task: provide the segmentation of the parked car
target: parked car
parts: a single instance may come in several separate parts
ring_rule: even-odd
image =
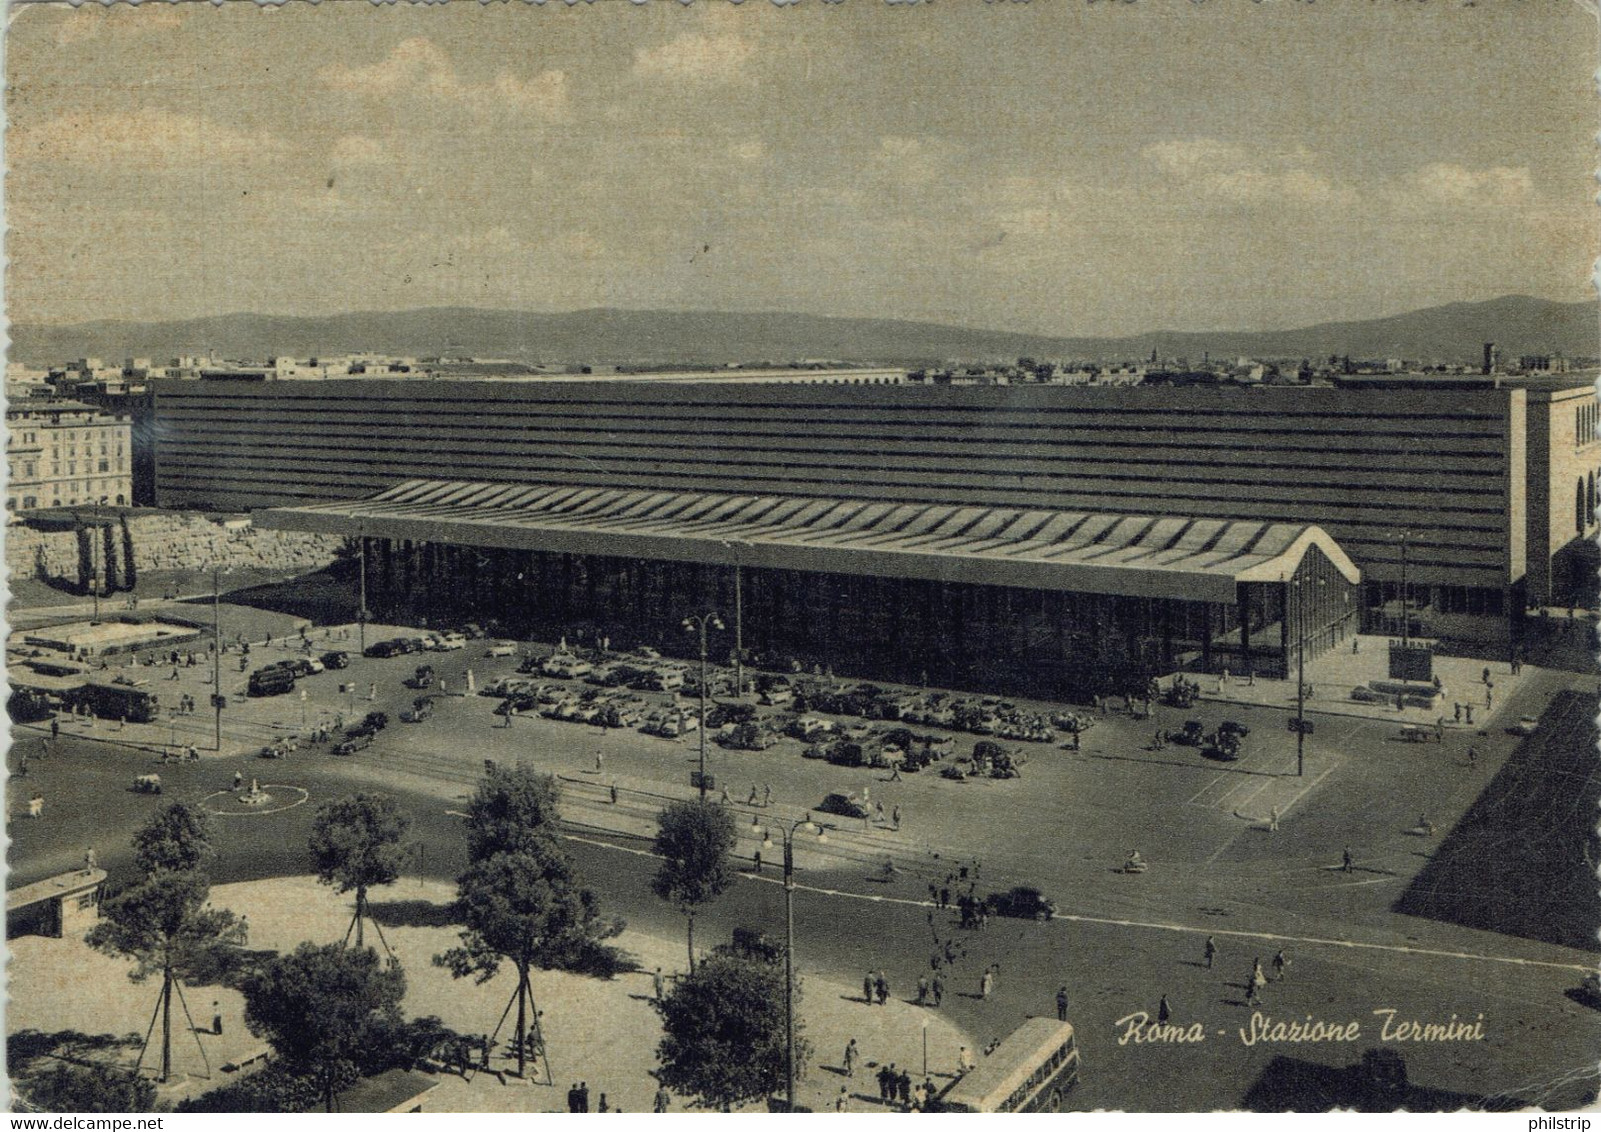
[[[379,731],[384,729],[387,725],[389,721],[389,717],[384,712],[378,711],[368,712],[363,721],[363,725],[371,727],[375,731]]]
[[[358,731],[346,738],[335,747],[333,753],[339,756],[348,756],[371,746],[374,738],[370,732]]]
[[[312,660],[301,658],[294,658],[279,662],[279,666],[288,670],[298,677],[313,675],[322,670],[320,663],[314,668]]]
[[[321,654],[321,663],[328,669],[343,669],[349,666],[349,654],[341,650],[334,650]]]
[[[486,655],[490,657],[509,657],[515,655],[516,649],[516,645],[511,642],[496,642],[490,645]]]
[[[401,721],[414,723],[425,721],[434,715],[435,709],[433,699],[426,697],[420,697],[414,701],[411,709],[401,712]]]
[[[439,635],[436,639],[437,643],[435,647],[439,651],[454,651],[464,649],[468,639],[460,632],[448,631]]]
[[[421,665],[416,668],[413,676],[407,678],[404,682],[407,687],[420,690],[433,686],[435,679],[434,669],[429,665]]]
[[[856,794],[849,792],[835,792],[827,795],[817,808],[820,812],[858,819],[866,818],[869,814],[867,806],[859,800]]]
[[[993,894],[988,897],[987,902],[994,914],[1022,919],[1049,920],[1056,912],[1056,905],[1036,888],[1025,886],[1017,886],[1006,892]]]
[[[558,652],[545,660],[541,667],[543,672],[548,675],[561,678],[574,678],[584,676],[593,669],[593,664],[571,654]]]
[[[1219,734],[1233,734],[1243,738],[1250,733],[1250,729],[1244,725],[1232,720],[1224,720],[1219,724],[1218,731]]]
[[[363,650],[363,655],[370,658],[387,658],[402,654],[406,650],[399,640],[384,640],[372,643]]]

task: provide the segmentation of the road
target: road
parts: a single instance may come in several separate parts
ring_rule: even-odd
[[[1086,1066],[1073,1106],[1178,1109],[1238,1106],[1279,1054],[1342,1067],[1362,1051],[1342,1046],[1247,1047],[1236,1032],[1250,1020],[1241,989],[1252,959],[1288,950],[1288,977],[1267,989],[1263,1010],[1278,1017],[1356,1020],[1376,1038],[1383,1008],[1420,1020],[1486,1017],[1483,1042],[1410,1044],[1404,1050],[1414,1082],[1470,1094],[1532,1088],[1592,1061],[1600,1016],[1563,996],[1594,958],[1570,947],[1392,910],[1460,820],[1520,756],[1514,736],[1473,737],[1482,757],[1468,768],[1463,735],[1438,746],[1395,742],[1393,725],[1351,719],[1322,727],[1310,748],[1307,779],[1285,785],[1293,754],[1280,711],[1207,705],[1150,722],[1108,718],[1089,732],[1080,752],[1034,745],[1022,780],[953,782],[925,773],[886,783],[883,771],[847,770],[800,758],[793,742],[762,753],[710,750],[710,768],[733,787],[744,855],[756,851],[766,822],[801,817],[828,789],[869,789],[905,812],[901,831],[833,818],[828,844],[803,846],[797,908],[800,966],[853,984],[867,968],[884,968],[904,998],[947,937],[964,946],[944,1009],[980,1040],[1000,1036],[1025,1014],[1051,1011],[1057,985],[1068,986]],[[280,811],[225,818],[219,881],[310,871],[303,847],[316,804],[354,789],[380,787],[399,796],[413,820],[419,874],[451,877],[465,864],[457,816],[485,759],[523,760],[563,776],[572,853],[609,910],[643,926],[679,932],[681,922],[648,892],[650,819],[665,796],[686,796],[698,745],[525,717],[502,727],[488,698],[452,696],[422,725],[392,723],[375,747],[346,760],[308,751],[281,762],[232,755],[164,768],[169,796],[196,800],[230,785],[234,772],[307,790],[307,802]],[[116,876],[126,868],[126,835],[160,800],[127,792],[132,776],[154,768],[151,755],[73,736],[14,785],[47,795],[46,820],[11,822],[15,884],[74,865],[91,843]],[[977,867],[979,892],[1033,883],[1057,900],[1059,916],[1047,924],[994,920],[984,932],[965,932],[928,905],[928,889],[961,866]],[[1194,717],[1213,725],[1226,714],[1253,728],[1242,763],[1214,764],[1183,748],[1148,751],[1150,731]],[[700,939],[715,940],[742,923],[781,930],[781,892],[770,870],[743,881],[701,921]],[[338,683],[379,684],[375,706],[396,717],[414,694],[399,684],[419,658],[395,658],[309,679],[312,713],[341,700]],[[1166,994],[1179,1022],[1202,1022],[1203,1043],[1119,1045],[1120,1021]],[[479,652],[426,657],[457,691],[470,664],[481,683],[514,665]],[[1293,794],[1276,832],[1235,814],[1266,788]],[[1557,676],[1523,684],[1515,711],[1536,713],[1564,684]],[[1115,868],[1134,846],[1152,863],[1146,875],[1126,876]],[[978,972],[999,963],[998,989],[987,1001],[976,997]],[[774,808],[741,806],[751,784],[774,788]],[[1200,960],[1207,933],[1223,952],[1212,972]],[[1439,829],[1432,839],[1413,832],[1421,809]],[[1336,868],[1346,844],[1358,861],[1351,874]],[[887,881],[878,867],[887,855],[899,870]],[[1554,1102],[1577,1104],[1582,1081]]]

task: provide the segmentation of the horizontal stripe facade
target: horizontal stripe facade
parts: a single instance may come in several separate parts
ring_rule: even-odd
[[[1399,577],[1399,536],[1406,530],[1412,581],[1502,587],[1521,577],[1521,491],[1514,507],[1510,484],[1524,475],[1521,447],[1508,439],[1521,426],[1522,390],[1391,391],[1290,388],[1240,389],[662,385],[599,380],[554,384],[475,381],[157,382],[157,494],[161,504],[251,508],[368,497],[410,479],[572,483],[581,486],[768,494],[1316,524],[1330,534],[1372,579]]]

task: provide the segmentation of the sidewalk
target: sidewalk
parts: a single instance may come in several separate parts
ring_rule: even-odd
[[[556,972],[533,973],[555,1085],[501,1084],[493,1074],[476,1073],[470,1080],[443,1073],[426,1106],[436,1112],[565,1112],[565,1089],[576,1081],[588,1082],[593,1106],[604,1092],[614,1110],[648,1113],[656,1089],[652,1071],[661,1024],[651,1002],[653,969],[675,973],[686,963],[684,939],[627,930],[612,942],[636,958],[640,969],[609,981]],[[74,1029],[88,1034],[145,1032],[159,983],[130,984],[126,964],[91,951],[79,940],[28,936],[12,940],[11,991],[6,1014],[7,1031]],[[802,1021],[814,1055],[796,1099],[810,1108],[830,1111],[845,1077],[835,1069],[847,1041],[854,1036],[868,1068],[887,1060],[920,1072],[924,1021],[928,1022],[929,1068],[936,1075],[954,1071],[959,1047],[974,1043],[943,1014],[893,999],[883,1008],[862,1005],[858,990],[829,980],[803,966]],[[372,903],[387,921],[382,932],[402,962],[408,984],[403,1009],[408,1016],[438,1015],[446,1025],[469,1034],[491,1031],[515,988],[515,972],[507,965],[486,985],[454,979],[430,960],[457,943],[457,927],[403,926],[424,921],[455,896],[453,885],[408,879],[372,892]],[[351,902],[308,876],[215,887],[211,903],[248,917],[250,949],[290,950],[306,938],[321,942],[342,938],[351,918]],[[179,1009],[174,1010],[174,1084],[161,1091],[167,1101],[198,1094],[234,1079],[219,1066],[256,1053],[264,1045],[243,1026],[243,998],[232,990],[194,986],[185,992],[195,1022],[209,1032],[214,1000],[223,1019],[222,1034],[193,1033]],[[851,1111],[880,1110],[872,1071],[859,1066],[851,1088]],[[683,1098],[674,1097],[673,1111],[684,1110]],[[211,1064],[207,1081],[201,1048]],[[145,1062],[160,1061],[157,1047]],[[497,1056],[496,1069],[511,1064]]]
[[[1441,680],[1444,695],[1439,709],[1433,710],[1411,707],[1398,711],[1392,703],[1365,703],[1349,699],[1352,689],[1388,678],[1388,637],[1359,636],[1360,651],[1354,653],[1347,647],[1332,649],[1306,664],[1306,682],[1313,694],[1304,701],[1304,713],[1342,716],[1432,727],[1443,717],[1444,730],[1475,733],[1491,729],[1519,690],[1546,670],[1525,664],[1519,676],[1512,676],[1508,662],[1438,656],[1434,660],[1434,672]],[[1202,700],[1283,709],[1292,714],[1296,709],[1296,685],[1293,679],[1278,680],[1231,675],[1226,683],[1220,677],[1198,676]],[[1454,719],[1453,703],[1473,706],[1473,723]],[[1486,711],[1486,689],[1482,673],[1488,667],[1493,685],[1493,708]]]

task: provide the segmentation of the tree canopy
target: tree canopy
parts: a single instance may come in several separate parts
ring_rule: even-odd
[[[533,967],[566,967],[591,944],[617,932],[617,926],[602,919],[593,893],[579,883],[560,844],[548,833],[520,838],[522,850],[502,853],[474,862],[458,880],[457,908],[465,926],[460,945],[435,959],[457,977],[476,975],[479,983],[493,977],[502,959],[511,961],[521,972]]]
[[[524,848],[526,840],[538,831],[553,827],[558,820],[559,789],[554,777],[521,766],[507,767],[496,766],[489,769],[468,804],[467,833],[469,858],[474,861],[486,859],[500,852],[515,852]]]
[[[215,853],[211,841],[213,832],[210,820],[204,811],[181,802],[172,802],[158,809],[150,820],[135,833],[132,842],[137,865],[143,872],[152,873],[159,870],[188,871],[197,869]]]
[[[253,1034],[266,1038],[288,1071],[312,1078],[330,1111],[334,1093],[356,1079],[367,1051],[381,1047],[402,1024],[399,1006],[407,984],[399,968],[382,963],[376,953],[364,948],[347,949],[338,944],[318,945],[306,942],[288,954],[278,956],[243,979],[241,988],[245,998],[245,1022]]]
[[[399,877],[406,853],[401,843],[411,823],[391,796],[368,793],[359,793],[322,806],[316,814],[310,839],[314,864],[320,882],[334,886],[336,891],[342,893],[354,890],[362,895],[368,887],[390,884]]]
[[[663,859],[653,879],[653,890],[657,896],[674,904],[688,917],[690,968],[695,964],[693,934],[695,909],[713,901],[729,887],[735,875],[729,858],[736,838],[733,819],[726,807],[708,802],[696,800],[672,803],[659,814],[654,850]]]
[[[770,1095],[785,1086],[787,1066],[784,966],[719,947],[693,973],[680,979],[657,1007],[663,1019],[664,1035],[658,1047],[659,1080],[672,1091],[695,1098],[704,1107],[725,1109]],[[809,1049],[796,1018],[796,1073],[803,1068]]]
[[[200,873],[159,871],[101,903],[101,918],[87,935],[88,945],[107,954],[132,958],[135,962],[129,979],[140,983],[153,974],[165,972],[180,978],[198,969],[213,969],[218,963],[217,952],[243,945],[246,933],[244,925],[230,911],[208,907],[209,881]]]

